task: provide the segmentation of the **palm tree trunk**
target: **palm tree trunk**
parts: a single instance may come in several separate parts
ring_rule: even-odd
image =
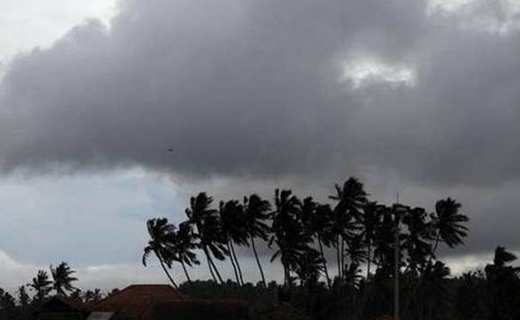
[[[231,252],[235,260],[235,263],[237,267],[240,279],[242,285],[244,285],[243,275],[240,267],[239,262],[236,255],[234,247],[234,244],[232,240],[230,240],[231,248]]]
[[[259,260],[253,236],[250,236],[252,246],[256,260],[258,266],[260,271],[263,283],[265,288],[267,288],[267,286],[264,273]],[[284,267],[285,269],[285,266]]]
[[[213,260],[209,254],[209,252],[207,252],[207,256],[209,260],[209,262],[213,268],[214,271],[221,284],[225,284],[224,283],[220,274],[213,261]]]
[[[166,274],[173,286],[176,290],[175,291],[178,296],[181,300],[184,300],[184,297],[180,294],[179,289],[179,288],[167,270],[164,264],[164,262],[162,258],[159,254],[156,253],[156,255],[160,262],[160,264],[162,268]]]
[[[192,282],[187,271],[184,261],[181,258],[180,260],[181,264],[183,268],[185,274],[188,282],[191,284]]]
[[[405,310],[407,310],[414,299],[416,294],[422,283],[424,279],[425,274],[424,271],[423,272],[419,278],[416,285],[412,288],[411,293],[408,298],[404,305],[405,305],[404,311]],[[432,261],[436,250],[440,241],[440,233],[439,231],[436,237],[434,248],[431,253],[428,262],[426,266],[429,266],[431,262]]]
[[[365,284],[362,301],[359,305],[358,311],[361,316],[365,311],[365,307],[367,300],[370,296],[371,295],[372,283],[369,279],[370,279],[370,271],[372,255],[371,252],[371,245],[370,240],[366,240],[368,241],[367,246],[367,274]]]
[[[231,249],[230,240],[228,236],[227,242],[227,246],[229,254],[229,256],[234,272],[236,279],[236,281],[239,286],[241,285],[240,280],[237,269]]]
[[[338,276],[338,280],[341,280],[341,267],[340,250],[340,240],[339,242],[340,237],[338,234],[336,241],[336,246],[337,260]]]
[[[292,282],[290,278],[290,273],[288,267],[284,265],[284,281],[287,286],[292,286]]]
[[[212,268],[212,266],[210,262],[210,259],[208,255],[207,251],[204,246],[204,248],[203,250],[206,256],[208,267],[211,275],[215,283],[219,283],[218,282]]]
[[[342,236],[341,239],[341,270],[342,276],[341,274],[342,280],[345,273],[345,255],[344,246],[345,242]]]
[[[371,253],[371,244],[369,239],[367,245],[368,246],[367,251],[368,258],[367,259],[367,282],[368,280],[370,275],[371,259],[372,254]]]
[[[326,277],[328,287],[330,290],[331,284],[330,278],[328,273],[327,262],[325,258],[324,253],[323,247],[320,235],[318,234],[317,238],[318,240],[319,245],[321,254],[323,260],[324,270]]]

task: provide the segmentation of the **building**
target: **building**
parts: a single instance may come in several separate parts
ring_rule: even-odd
[[[111,295],[96,305],[89,316],[88,320],[182,320],[203,319],[226,320],[240,320],[248,318],[249,308],[247,303],[231,301],[191,300],[184,296],[180,295],[175,289],[168,285],[132,285]]]

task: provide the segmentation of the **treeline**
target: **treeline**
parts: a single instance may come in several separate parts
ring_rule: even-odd
[[[50,297],[55,295],[65,297],[70,300],[86,304],[99,302],[104,296],[100,289],[89,290],[83,291],[72,284],[79,279],[73,276],[76,271],[72,270],[67,262],[62,262],[55,267],[51,265],[48,272],[44,270],[39,270],[29,283],[19,286],[14,297],[11,293],[0,288],[0,319],[21,320],[32,319],[32,314]]]
[[[328,203],[320,203],[311,196],[301,199],[289,190],[275,190],[273,202],[254,194],[244,197],[240,200],[228,200],[215,203],[212,197],[203,192],[191,198],[185,221],[176,226],[164,218],[151,219],[147,223],[150,240],[144,250],[143,265],[152,252],[156,256],[173,286],[179,288],[169,271],[175,262],[182,266],[188,286],[192,283],[188,269],[204,260],[213,282],[228,287],[214,261],[228,260],[234,271],[234,285],[238,288],[246,285],[236,247],[246,247],[254,253],[261,279],[259,286],[268,289],[263,267],[258,257],[257,246],[263,241],[271,251],[270,263],[280,263],[284,271],[284,283],[276,288],[279,301],[293,301],[316,319],[370,319],[393,314],[393,292],[395,276],[399,277],[401,319],[495,319],[491,316],[507,310],[494,299],[484,298],[500,296],[491,292],[507,288],[498,284],[504,272],[508,274],[508,284],[516,288],[518,281],[516,270],[506,266],[496,261],[483,272],[465,274],[459,278],[450,278],[450,268],[436,256],[441,246],[452,249],[462,244],[467,234],[468,217],[460,212],[461,206],[456,200],[449,198],[437,200],[434,212],[400,203],[386,205],[370,199],[361,182],[351,177],[344,184],[336,185]],[[480,295],[482,304],[478,308],[464,299],[472,294]],[[496,319],[513,319],[518,316],[515,307],[510,307],[511,312]],[[507,295],[509,303],[520,302],[517,294]],[[326,252],[334,252],[334,259],[328,262]],[[292,300],[299,296],[297,303]]]

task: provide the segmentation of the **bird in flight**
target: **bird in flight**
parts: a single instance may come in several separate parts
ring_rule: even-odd
[[[173,154],[173,149],[169,148],[171,149],[167,149],[168,152],[172,152]]]

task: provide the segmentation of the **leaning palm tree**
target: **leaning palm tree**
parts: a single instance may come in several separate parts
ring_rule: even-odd
[[[296,273],[301,282],[301,286],[309,287],[317,284],[321,273],[324,269],[323,259],[320,252],[308,246],[308,250],[305,251],[298,260],[295,270]]]
[[[461,205],[451,198],[447,198],[446,200],[438,200],[435,207],[435,212],[432,217],[433,219],[433,227],[436,233],[434,248],[431,253],[431,257],[433,257],[440,242],[444,242],[448,247],[452,248],[460,244],[463,244],[463,238],[467,236],[467,227],[463,223],[469,222],[469,218],[459,212]]]
[[[77,271],[72,270],[69,265],[65,262],[61,262],[55,269],[51,264],[50,268],[53,280],[52,286],[53,288],[59,296],[66,296],[66,291],[73,292],[76,288],[72,284],[72,282],[77,281],[77,278],[71,276]]]
[[[365,205],[361,219],[361,235],[363,236],[367,249],[367,280],[369,279],[371,270],[372,254],[373,244],[375,240],[376,232],[382,217],[382,213],[386,207],[375,202],[369,202]]]
[[[190,267],[194,265],[199,265],[200,263],[194,251],[199,247],[197,241],[197,237],[194,233],[191,226],[188,222],[182,222],[179,226],[178,230],[173,231],[167,240],[169,249],[173,253],[173,257],[174,261],[179,262],[182,266],[187,279],[191,284],[191,279],[187,270],[186,265]]]
[[[255,194],[253,194],[248,197],[244,197],[243,203],[244,213],[244,227],[250,241],[261,276],[264,287],[267,287],[265,276],[257,253],[255,242],[255,238],[259,238],[267,242],[271,229],[265,222],[269,217],[269,212],[271,209],[271,204],[267,201]]]
[[[516,260],[517,259],[516,255],[506,250],[504,247],[498,246],[495,250],[493,262],[493,265],[498,268],[503,268],[506,264]]]
[[[403,223],[407,228],[408,232],[402,235],[403,241],[402,247],[406,249],[408,257],[408,265],[405,272],[410,271],[413,275],[417,275],[418,271],[426,269],[428,257],[432,249],[431,248],[432,232],[431,223],[427,219],[427,215],[425,209],[421,208],[407,208],[402,219]]]
[[[357,178],[350,177],[342,186],[338,185],[335,186],[336,194],[329,197],[331,199],[337,201],[333,211],[333,216],[334,226],[333,231],[335,235],[336,239],[335,247],[337,252],[338,272],[338,276],[341,280],[344,274],[345,258],[344,260],[345,254],[344,246],[347,240],[353,235],[355,231],[359,229],[359,223],[364,207],[367,202],[367,198],[368,194],[364,191],[363,184],[356,179]]]
[[[292,284],[291,271],[295,271],[298,265],[298,261],[307,250],[309,239],[301,219],[301,201],[289,190],[282,190],[281,192],[277,189],[275,192],[275,210],[271,213],[273,222],[272,225],[273,233],[269,242],[269,248],[273,243],[277,244],[278,248],[271,258],[271,262],[275,260],[279,257],[284,269],[284,274],[285,284]]]
[[[242,205],[236,200],[232,200],[225,202],[221,201],[219,207],[219,212],[222,229],[222,231],[226,238],[226,242],[229,253],[230,261],[234,271],[237,283],[243,285],[244,283],[241,269],[235,251],[234,245],[246,245],[248,241],[248,235],[245,228],[244,210]]]
[[[50,280],[47,272],[43,270],[38,270],[37,276],[33,278],[31,283],[27,283],[29,284],[27,285],[35,291],[35,300],[39,302],[41,302],[48,294],[52,289],[52,281]]]
[[[167,218],[160,218],[156,219],[151,219],[147,221],[147,227],[150,238],[147,245],[144,249],[142,260],[143,265],[145,266],[149,257],[153,252],[159,261],[161,266],[174,288],[178,290],[178,286],[171,276],[166,267],[171,268],[173,257],[172,253],[169,247],[169,242],[174,231],[175,227],[171,224],[169,224]],[[179,297],[181,297],[179,293]]]
[[[450,248],[452,248],[463,243],[463,238],[467,236],[467,227],[463,224],[469,221],[469,218],[459,212],[461,205],[453,199],[447,198],[448,199],[436,201],[435,212],[431,216],[432,238],[435,238],[433,248],[430,253],[430,257],[428,260],[427,265],[431,265],[440,242],[444,242]],[[414,299],[417,291],[421,286],[425,277],[425,273],[423,272],[415,287],[411,292],[410,297],[405,305],[407,309],[410,304]]]
[[[226,244],[226,240],[222,230],[221,224],[217,210],[210,208],[214,198],[208,196],[203,191],[195,197],[191,197],[190,204],[190,208],[185,209],[186,214],[190,223],[196,227],[200,241],[200,245],[207,259],[209,270],[216,283],[218,279],[221,284],[224,282],[212,258],[212,254],[217,260],[224,260],[225,256],[229,254]]]
[[[332,227],[332,210],[329,204],[323,205],[316,202],[310,196],[304,199],[301,212],[302,216],[302,221],[308,234],[308,237],[315,237],[318,243],[319,251],[323,265],[321,269],[324,273],[326,278],[327,284],[330,289],[331,283],[328,271],[326,259],[324,253],[323,245],[330,246],[333,240]]]

